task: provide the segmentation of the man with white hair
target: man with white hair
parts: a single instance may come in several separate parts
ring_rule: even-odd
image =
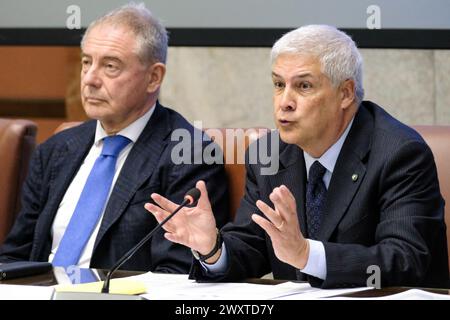
[[[279,170],[274,176],[261,175],[262,164],[247,164],[246,188],[235,222],[227,225],[218,233],[204,182],[197,182],[202,194],[196,208],[186,210],[188,214],[180,214],[165,225],[167,239],[189,246],[198,260],[193,266],[192,276],[198,279],[217,281],[233,281],[262,276],[271,271],[276,279],[308,280],[312,285],[325,288],[365,286],[374,269],[379,271],[381,286],[401,285],[406,286],[445,287],[449,277],[444,216],[444,202],[440,192],[436,169],[432,153],[418,133],[395,119],[374,103],[363,100],[362,69],[362,58],[351,37],[331,26],[309,25],[289,32],[276,42],[271,51],[274,112],[275,121],[280,138]],[[174,203],[155,193],[152,197],[158,205],[146,204],[146,208],[160,221],[175,207]]]
[[[168,39],[166,30],[143,4],[129,4],[114,10],[93,22],[88,28],[81,42],[81,94],[84,110],[92,120],[57,134],[38,147],[33,157],[23,192],[22,209],[9,235],[0,250],[0,262],[7,262],[20,260],[47,261],[58,267],[110,268],[156,226],[156,220],[143,209],[152,192],[157,192],[176,202],[181,202],[186,192],[192,188],[199,177],[208,180],[208,188],[213,196],[212,202],[219,225],[228,221],[227,193],[226,178],[223,165],[194,162],[202,147],[189,149],[192,158],[190,163],[178,163],[172,159],[172,151],[179,142],[171,140],[171,134],[179,128],[194,136],[194,127],[178,113],[158,103],[158,94],[165,74]],[[122,269],[178,273],[189,273],[191,254],[188,248],[165,240],[161,229],[123,265]],[[203,147],[212,146],[205,142]]]

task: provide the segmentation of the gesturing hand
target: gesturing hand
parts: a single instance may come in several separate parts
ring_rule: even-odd
[[[167,232],[164,234],[165,238],[173,242],[179,243],[197,251],[203,254],[207,254],[215,246],[216,238],[216,223],[209,199],[205,183],[199,180],[195,186],[200,190],[201,195],[196,206],[191,208],[185,207],[166,223],[162,228]],[[154,193],[151,197],[157,205],[146,203],[144,208],[153,214],[159,223],[179,206],[166,198],[158,194]]]
[[[303,269],[308,261],[309,251],[308,241],[303,236],[299,227],[295,198],[285,185],[275,188],[269,197],[276,209],[273,209],[261,200],[256,201],[257,206],[264,214],[268,220],[256,214],[252,214],[253,221],[266,231],[270,237],[272,242],[275,254],[278,259],[299,269]]]

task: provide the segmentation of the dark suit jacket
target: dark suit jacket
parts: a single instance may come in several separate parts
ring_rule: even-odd
[[[276,258],[269,238],[262,229],[251,220],[251,213],[261,213],[254,204],[259,199],[271,205],[269,195],[274,188],[283,184],[287,186],[296,198],[301,231],[306,235],[305,199],[306,173],[303,152],[299,147],[280,142],[280,168],[277,174],[272,176],[260,176],[261,164],[247,165],[246,191],[237,214],[235,224],[227,224],[222,231],[229,255],[229,267],[225,275],[204,275],[198,264],[193,265],[192,276],[202,279],[225,281],[261,276],[272,271],[276,279],[308,279],[313,286],[332,287],[364,286],[371,273],[366,272],[370,265],[380,266],[382,286],[399,285],[434,287],[446,287],[448,279],[447,250],[444,217],[444,202],[441,196],[433,155],[425,142],[415,131],[396,120],[378,106],[370,102],[362,102],[339,155],[328,189],[325,211],[319,237],[325,247],[327,274],[325,282],[311,276],[306,276]],[[352,174],[358,174],[358,180],[352,181]]]
[[[156,224],[154,217],[144,209],[144,203],[149,202],[151,193],[157,192],[177,203],[181,203],[186,192],[194,186],[197,180],[205,179],[217,219],[222,225],[229,221],[228,198],[225,173],[223,165],[192,164],[176,165],[171,161],[171,151],[179,141],[171,141],[171,134],[174,129],[185,129],[193,135],[194,128],[178,113],[158,104],[151,118],[130,152],[115,184],[107,205],[95,244],[91,261],[91,267],[100,268],[109,268],[126,252],[143,238]],[[24,260],[41,261],[48,261],[52,242],[51,227],[60,202],[65,192],[93,143],[96,125],[96,121],[89,121],[77,127],[60,132],[38,147],[32,159],[28,176],[24,185],[21,211],[9,235],[0,250],[0,261]],[[164,232],[160,230],[154,237],[127,262],[123,265],[122,269],[182,273],[188,273],[191,262],[191,252],[186,247],[172,243],[163,237]],[[192,144],[192,158],[195,152],[202,152],[202,147],[194,149]]]

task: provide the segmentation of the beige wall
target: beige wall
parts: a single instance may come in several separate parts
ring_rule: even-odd
[[[191,121],[202,120],[204,127],[239,127],[260,126],[273,127],[269,56],[270,48],[198,48],[174,47],[169,49],[168,72],[161,94],[161,102],[179,111]],[[366,49],[361,50],[364,60],[364,84],[366,92],[365,98],[380,104],[389,112],[407,124],[450,124],[450,51],[430,50]]]
[[[247,127],[256,126],[273,127],[272,114],[272,87],[270,77],[269,48],[227,48],[171,47],[169,51],[168,72],[161,93],[161,102],[179,111],[191,121],[202,120],[204,127]],[[44,141],[61,121],[84,119],[79,99],[79,49],[75,47],[6,47],[0,47],[0,112],[2,117],[14,116],[33,120],[39,123],[38,142]],[[383,106],[391,113],[407,124],[450,124],[450,50],[415,50],[361,49],[365,62],[365,74],[364,81],[367,98]],[[66,117],[49,118],[45,101],[57,101]],[[18,111],[11,114],[4,108],[18,100],[17,108],[25,108],[22,116]],[[32,108],[34,116],[27,115],[27,108]],[[35,102],[41,102],[40,107]]]

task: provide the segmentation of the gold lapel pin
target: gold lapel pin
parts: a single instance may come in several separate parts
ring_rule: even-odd
[[[352,181],[355,182],[356,182],[358,178],[358,174],[353,174],[352,177]]]

